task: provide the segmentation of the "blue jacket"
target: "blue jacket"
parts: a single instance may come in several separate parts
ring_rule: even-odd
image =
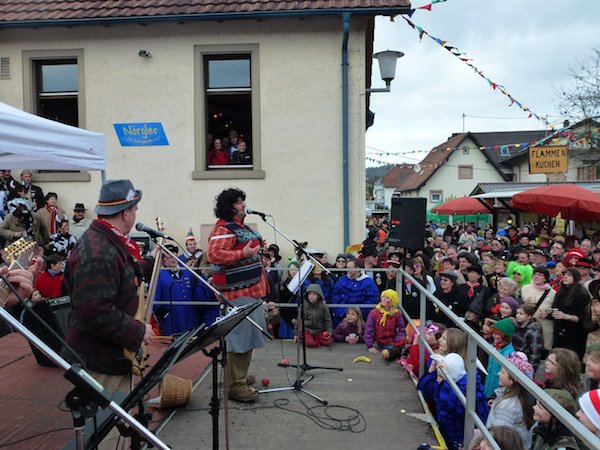
[[[155,302],[184,301],[193,301],[194,297],[195,281],[190,273],[186,270],[179,270],[173,271],[166,269],[160,271],[156,288]],[[194,328],[200,325],[200,307],[193,305],[155,305],[153,309],[157,316],[161,327],[161,331],[163,335],[169,335],[178,334],[183,332],[190,328]]]
[[[499,380],[498,373],[501,369],[501,365],[492,357],[490,357],[488,362],[487,369],[488,374],[486,378],[485,385],[485,392],[486,398],[490,398],[495,397],[495,391],[499,386]],[[511,342],[499,350],[498,351],[505,357],[514,352],[515,350]]]
[[[375,307],[379,302],[380,292],[374,280],[362,273],[357,279],[350,279],[347,275],[343,275],[336,283],[333,290],[332,303],[341,305],[346,304],[368,304],[369,306],[365,308],[361,308],[362,318],[367,318],[369,311]],[[347,308],[332,308],[331,313],[334,327],[338,325],[343,319]]]
[[[464,436],[464,430],[465,408],[446,380],[445,380],[435,386],[434,399],[436,407],[436,419],[440,430],[450,450],[457,450],[462,447]],[[477,374],[476,393],[476,413],[485,424],[489,410],[484,393],[483,386],[480,380],[479,374]],[[462,393],[466,395],[467,375],[464,375],[461,379],[456,382]]]

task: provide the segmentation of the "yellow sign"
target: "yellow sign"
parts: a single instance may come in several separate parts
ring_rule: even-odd
[[[565,146],[545,146],[543,147],[532,147],[529,151],[529,172],[530,174],[566,172],[568,168],[567,147]]]

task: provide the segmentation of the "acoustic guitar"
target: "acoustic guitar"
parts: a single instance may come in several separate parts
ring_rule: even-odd
[[[153,304],[155,296],[162,256],[162,249],[159,250],[156,256],[147,290],[143,279],[138,289],[138,307],[135,315],[135,319],[147,324],[149,323],[153,308]],[[132,374],[139,376],[143,376],[143,372],[148,366],[148,357],[146,344],[142,343],[139,349],[134,352],[126,348],[123,349],[124,356],[132,362]],[[161,231],[165,230],[160,218],[156,218],[157,229]],[[157,240],[162,244],[164,240],[162,237]]]

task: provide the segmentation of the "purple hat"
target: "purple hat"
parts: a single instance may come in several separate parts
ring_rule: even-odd
[[[515,315],[519,305],[518,301],[514,298],[510,296],[500,299],[500,303],[506,303],[511,308],[513,317]]]

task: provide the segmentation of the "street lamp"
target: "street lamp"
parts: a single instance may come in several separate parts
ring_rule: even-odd
[[[386,50],[386,51],[379,52],[374,54],[373,58],[378,60],[379,64],[381,78],[386,84],[386,88],[370,88],[366,91],[370,93],[383,92],[390,92],[391,83],[395,76],[397,58],[398,59],[404,55],[404,53],[399,51]]]

